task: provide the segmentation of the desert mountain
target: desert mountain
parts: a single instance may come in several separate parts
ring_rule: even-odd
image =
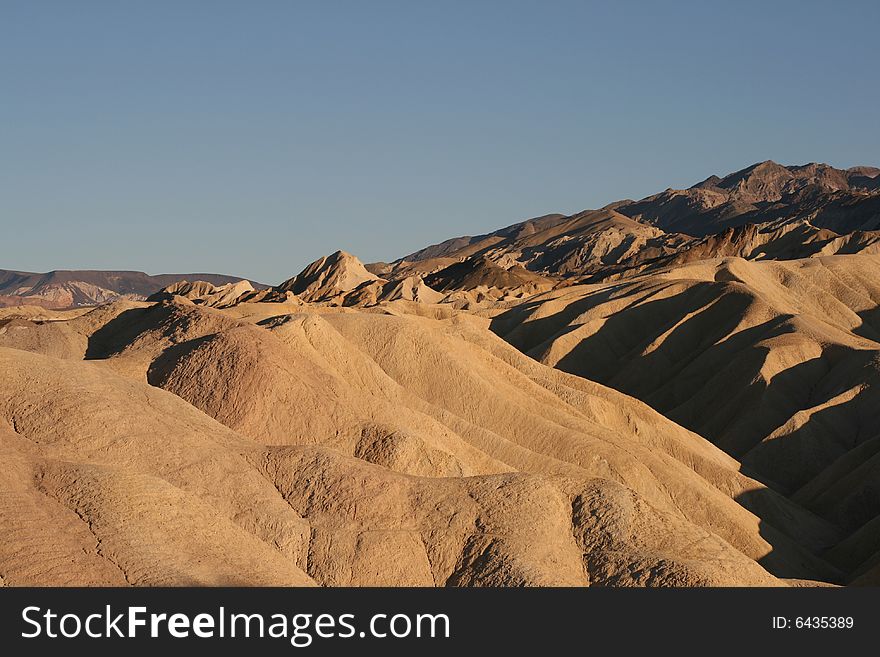
[[[602,209],[585,211],[571,216],[555,214],[531,219],[482,236],[454,238],[410,254],[392,263],[367,265],[371,272],[389,279],[416,274],[425,276],[467,260],[488,261],[507,270],[516,265],[538,274],[592,281],[714,257],[733,256],[754,260],[780,260],[863,252],[876,253],[880,246],[880,168],[859,167],[843,170],[820,164],[787,167],[766,161],[721,178],[715,175],[686,190],[668,190],[639,201],[618,201]]]
[[[328,256],[323,257],[310,264],[300,273],[277,286],[258,292],[247,292],[238,296],[236,303],[278,302],[291,304],[313,303],[334,306],[373,306],[399,300],[411,301],[431,304],[444,302],[446,295],[429,287],[419,274],[387,280],[371,273],[357,257],[342,251],[338,251]],[[218,305],[213,302],[205,305]]]
[[[529,220],[483,236],[451,240],[409,255],[389,265],[376,264],[369,268],[385,277],[417,274],[429,275],[467,260],[485,267],[487,262],[505,269],[517,266],[532,272],[551,276],[586,275],[617,267],[635,266],[663,255],[674,253],[692,238],[686,236],[665,234],[662,230],[637,222],[611,209],[582,212],[574,216],[550,215]]]
[[[787,167],[768,160],[721,178],[713,176],[686,190],[668,190],[637,202],[623,203],[616,207],[619,212],[664,230],[702,236],[749,223],[757,224],[780,219],[804,220],[817,227],[829,229],[841,234],[853,232],[880,229],[880,174],[876,168],[862,167],[840,170],[821,163]]]
[[[231,303],[226,296],[223,304],[272,302],[294,304],[311,303],[331,306],[368,307],[386,304],[400,300],[429,304],[448,304],[457,309],[484,308],[503,301],[518,300],[552,288],[561,281],[531,272],[516,264],[506,269],[483,256],[474,256],[461,261],[454,261],[448,266],[425,276],[400,269],[387,279],[379,277],[368,270],[355,256],[342,252],[338,252],[322,258],[307,266],[301,273],[278,286],[258,292],[247,292],[239,295]],[[203,295],[199,288],[188,294],[195,303],[212,306],[219,306]],[[154,301],[173,297],[173,288],[150,298]]]
[[[206,281],[197,281],[191,282],[182,279],[163,289],[147,298],[151,302],[170,300],[176,297],[187,299],[195,303],[212,307],[225,307],[233,305],[248,296],[253,295],[256,291],[249,281],[241,280],[235,283],[227,283],[223,285],[216,286]]]
[[[130,271],[54,271],[42,274],[5,270],[0,270],[0,307],[28,305],[57,309],[96,305],[121,299],[142,300],[166,286],[181,280],[201,280],[216,285],[239,282],[242,278],[213,274],[164,274],[151,276],[142,272]],[[262,289],[264,285],[253,283],[255,287]]]
[[[715,257],[738,257],[750,260],[792,260],[801,258],[856,253],[875,254],[880,253],[880,231],[856,231],[840,235],[826,228],[817,228],[805,220],[780,219],[758,224],[745,224],[726,229],[722,232],[691,241],[677,253],[652,261],[649,268],[656,269]]]
[[[473,256],[426,276],[425,283],[434,289],[441,291],[463,290],[468,291],[482,287],[503,290],[518,288],[525,289],[532,293],[552,288],[555,282],[532,272],[517,264],[507,268],[499,266],[485,256]]]
[[[289,291],[304,301],[309,302],[329,301],[345,293],[350,292],[363,284],[381,280],[379,277],[369,272],[357,258],[343,251],[338,251],[330,255],[323,257],[310,264],[296,276],[280,284],[275,290],[282,292]]]

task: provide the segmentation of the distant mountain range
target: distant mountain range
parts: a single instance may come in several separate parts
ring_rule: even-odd
[[[202,280],[218,285],[240,281],[240,277],[207,273],[150,275],[137,271],[59,270],[43,273],[0,270],[0,306],[32,305],[55,309],[95,305],[121,299],[141,300],[155,293],[164,287],[181,280]],[[265,285],[250,281],[255,288],[262,289]]]
[[[737,257],[747,260],[790,260],[832,255],[880,253],[880,169],[863,166],[840,170],[821,163],[786,167],[768,160],[723,177],[713,176],[685,190],[668,190],[638,201],[622,200],[597,210],[588,210],[569,216],[558,214],[544,215],[482,235],[456,237],[422,249],[390,263],[362,264],[355,256],[340,251],[312,262],[298,275],[273,288],[264,290],[216,289],[204,286],[168,289],[163,296],[186,296],[196,303],[221,307],[249,301],[276,301],[353,306],[368,306],[403,299],[472,309],[499,301],[514,301],[551,289],[584,282],[611,280],[714,258]]]
[[[569,216],[552,214],[530,219],[487,234],[453,238],[414,252],[392,263],[372,263],[367,269],[381,277],[394,279],[415,274],[448,280],[456,273],[438,274],[444,269],[474,258],[470,271],[492,263],[505,269],[517,266],[542,275],[601,280],[637,269],[659,267],[718,256],[736,256],[752,260],[783,260],[824,255],[880,251],[880,168],[861,166],[840,170],[821,163],[786,167],[768,160],[723,177],[713,176],[685,190],[670,189],[638,201],[624,200]]]
[[[862,166],[841,170],[825,164],[813,163],[801,166],[783,166],[771,161],[766,161],[720,178],[714,175],[686,190],[670,189],[637,202],[623,202],[616,207],[622,214],[667,231],[675,231],[697,236],[703,236],[746,224],[760,224],[781,219],[807,221],[815,227],[842,233],[880,230],[880,169]]]
[[[571,215],[551,214],[537,217],[483,235],[456,237],[422,249],[390,263],[361,264],[355,257],[340,252],[317,260],[298,275],[272,289],[250,280],[253,290],[238,287],[210,291],[203,286],[188,287],[186,294],[206,303],[232,304],[237,300],[288,299],[293,295],[302,301],[365,305],[401,298],[426,299],[471,304],[478,297],[495,299],[526,296],[558,285],[600,281],[716,257],[739,257],[749,260],[784,260],[840,254],[880,253],[880,168],[860,166],[840,170],[825,164],[785,166],[767,160],[722,177],[714,175],[684,190],[670,189],[637,201],[625,200]],[[27,305],[60,308],[95,305],[119,299],[144,299],[183,280],[219,286],[244,280],[238,277],[213,274],[165,274],[154,276],[132,271],[55,271],[43,274],[0,270],[0,306]]]

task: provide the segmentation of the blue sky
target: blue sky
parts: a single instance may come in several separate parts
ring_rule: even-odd
[[[42,271],[58,268],[136,269],[159,272],[216,271],[277,283],[324,253],[343,248],[367,261],[391,259],[447,237],[485,232],[538,214],[575,211],[685,185],[769,158],[787,164],[823,161],[838,166],[880,163],[879,2],[745,2],[398,2],[90,1],[0,0],[0,268]]]

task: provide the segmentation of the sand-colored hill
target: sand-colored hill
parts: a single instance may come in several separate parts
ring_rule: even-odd
[[[610,208],[582,212],[572,216],[552,215],[531,219],[484,236],[450,240],[407,256],[392,264],[370,267],[387,278],[416,274],[427,276],[426,280],[430,285],[432,276],[448,282],[465,276],[455,268],[474,267],[463,263],[477,263],[485,269],[487,263],[511,272],[519,277],[545,275],[590,275],[612,270],[629,268],[678,251],[682,245],[693,240],[686,236],[665,233],[661,230],[633,220]]]
[[[720,233],[701,238],[681,249],[678,253],[652,262],[653,269],[719,257],[738,257],[750,260],[793,260],[812,257],[861,253],[870,254],[880,254],[880,232],[870,232],[856,231],[840,235],[826,228],[818,228],[804,220],[793,221],[784,219],[760,224],[748,224],[727,229]]]
[[[220,308],[232,306],[244,298],[254,296],[256,291],[249,281],[243,280],[218,286],[205,281],[198,281],[190,282],[184,280],[175,282],[171,285],[148,297],[147,301],[153,302],[170,300],[177,296],[189,300],[196,304]]]
[[[433,289],[446,292],[455,290],[470,291],[480,288],[495,289],[500,291],[513,290],[523,290],[527,295],[550,289],[555,286],[555,281],[529,271],[517,263],[507,268],[501,267],[485,256],[473,256],[444,268],[427,276],[424,282]]]
[[[377,276],[369,272],[357,258],[343,251],[338,251],[330,255],[323,257],[310,264],[296,276],[280,284],[275,290],[281,292],[290,291],[306,302],[332,301],[345,293],[350,292],[363,284],[380,280]]]
[[[878,537],[865,530],[880,513],[876,471],[871,459],[880,440],[880,334],[877,312],[880,295],[880,256],[857,255],[824,257],[786,262],[748,262],[738,258],[703,261],[609,284],[573,287],[535,297],[494,319],[493,330],[542,363],[603,383],[641,399],[671,419],[709,439],[742,462],[745,469],[852,535],[861,532],[857,549],[837,563],[846,569],[855,568],[879,549]]]
[[[307,526],[242,455],[243,439],[167,393],[117,376],[105,368],[87,362],[64,360],[2,347],[0,439],[5,461],[1,515],[5,538],[0,544],[0,566],[7,584],[228,584],[311,583],[299,567],[308,534]]]
[[[362,307],[373,306],[400,300],[431,304],[441,303],[446,295],[429,287],[420,276],[409,276],[398,280],[386,281],[381,279],[365,283],[361,285],[342,297],[342,305]]]
[[[191,297],[195,303],[217,307],[228,307],[238,304],[271,303],[301,304],[308,303],[326,306],[366,307],[382,305],[397,301],[407,301],[426,304],[449,303],[458,302],[458,297],[448,299],[446,293],[430,287],[421,275],[409,275],[388,280],[379,277],[368,271],[361,261],[351,254],[340,251],[312,262],[296,276],[275,287],[260,291],[246,291],[233,297],[231,293],[225,294],[223,303],[217,303],[206,297]],[[516,280],[516,292],[521,296],[550,288],[553,284],[536,286],[535,281],[545,281],[542,277],[523,271],[529,285],[524,285],[523,281]],[[510,292],[510,288],[494,289],[487,297],[494,301]],[[157,295],[154,300],[171,299],[173,294]]]
[[[62,357],[31,353],[26,342],[0,348],[5,376],[0,385],[2,444],[21,474],[4,481],[12,501],[0,515],[3,529],[16,537],[0,555],[0,571],[8,583],[214,583],[532,585],[666,585],[777,584],[775,577],[840,581],[847,576],[815,555],[840,539],[836,527],[738,472],[737,462],[697,435],[678,426],[633,398],[533,361],[489,332],[487,320],[438,307],[436,318],[407,311],[431,307],[402,300],[371,310],[254,302],[222,311],[177,300],[151,305],[112,305],[70,320],[40,325],[44,344],[67,334],[84,335],[85,341],[56,350]],[[23,548],[39,540],[47,550],[29,555]]]

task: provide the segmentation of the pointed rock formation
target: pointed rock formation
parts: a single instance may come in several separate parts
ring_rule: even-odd
[[[147,301],[156,302],[165,301],[180,297],[187,299],[197,304],[212,307],[225,307],[233,305],[243,298],[255,292],[254,288],[248,281],[244,280],[217,286],[205,281],[199,281],[189,282],[184,279],[164,288],[146,299]]]
[[[310,264],[300,273],[276,287],[276,291],[283,292],[290,291],[304,301],[309,302],[331,301],[365,283],[382,280],[379,277],[369,272],[355,256],[340,250],[328,256],[323,257]]]

